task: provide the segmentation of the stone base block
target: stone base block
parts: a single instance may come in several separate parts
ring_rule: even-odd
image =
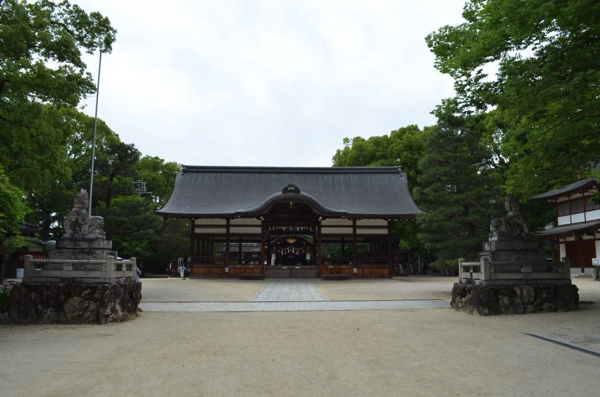
[[[456,310],[471,312],[476,312],[481,316],[507,314],[525,314],[541,312],[569,311],[578,309],[579,298],[577,285],[531,285],[509,286],[490,286],[455,283],[452,292],[451,307]]]
[[[537,242],[524,239],[520,238],[490,238],[490,241],[483,243],[483,251],[503,251],[507,250],[512,251],[536,251],[540,248]]]
[[[14,285],[11,292],[9,304],[9,317],[15,323],[66,323],[70,324],[123,322],[135,318],[142,296],[141,292],[142,286],[140,282],[127,282],[125,283],[101,284],[87,284],[39,283],[31,284],[23,283]]]

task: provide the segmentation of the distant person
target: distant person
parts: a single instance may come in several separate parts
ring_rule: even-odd
[[[167,267],[166,272],[168,276],[168,278],[171,278],[173,271],[174,270],[171,262],[170,262]]]
[[[181,279],[184,279],[185,273],[186,268],[185,267],[182,263],[181,265],[179,265],[178,269],[180,273]]]

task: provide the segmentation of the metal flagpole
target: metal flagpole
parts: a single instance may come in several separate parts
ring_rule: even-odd
[[[91,171],[90,187],[89,196],[89,208],[88,212],[91,217],[92,214],[92,199],[93,187],[94,167],[95,153],[96,137],[97,123],[98,105],[99,91],[100,79],[101,63],[102,57],[102,53],[100,50],[99,57],[99,63],[97,84],[97,88],[95,110],[95,114],[93,134],[92,152]]]

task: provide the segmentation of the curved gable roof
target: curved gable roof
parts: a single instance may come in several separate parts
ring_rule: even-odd
[[[182,170],[178,175],[173,193],[168,203],[156,213],[164,217],[253,217],[265,213],[274,204],[291,200],[310,205],[319,215],[339,217],[414,218],[420,211],[416,206],[410,195],[406,178],[398,167],[350,167],[344,168],[322,167],[316,168],[280,167],[230,167],[182,166]],[[288,193],[283,190],[291,183],[301,191]]]

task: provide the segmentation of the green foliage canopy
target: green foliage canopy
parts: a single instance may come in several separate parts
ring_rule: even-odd
[[[430,133],[432,127],[427,127],[421,130],[417,125],[410,125],[393,131],[389,135],[375,136],[365,139],[357,136],[351,140],[347,138],[343,139],[344,149],[338,149],[332,159],[334,167],[394,166],[400,167],[407,176],[409,187],[412,191],[418,184],[418,178],[421,172],[419,168],[419,161],[424,153],[426,140]],[[412,222],[394,222],[392,233],[394,238],[393,245],[394,249],[402,248],[404,249],[422,245],[417,237],[419,225]]]
[[[22,198],[24,193],[9,183],[9,179],[5,174],[0,164],[0,245],[5,245],[9,247],[13,246],[11,239],[19,233],[19,225],[24,219],[27,212],[27,208]]]
[[[351,140],[347,138],[343,139],[344,149],[338,149],[332,159],[334,167],[392,166],[402,167],[403,172],[407,175],[410,188],[417,184],[417,178],[419,174],[418,162],[423,153],[426,139],[429,133],[428,126],[422,130],[416,125],[410,125],[393,131],[389,135],[375,136],[365,139],[361,137],[356,137]]]
[[[593,0],[468,0],[463,13],[466,22],[456,26],[445,26],[426,37],[427,43],[436,56],[435,67],[454,78],[457,95],[463,105],[477,112],[496,110],[496,126],[502,134],[502,154],[511,162],[506,174],[506,187],[523,198],[566,184],[589,172],[600,150],[600,22],[600,2]],[[490,76],[490,70],[497,69],[497,75]]]
[[[47,0],[42,0],[32,3],[15,0],[5,0],[0,3],[0,162],[13,183],[25,190],[34,188],[39,191],[49,188],[54,178],[70,177],[70,169],[66,162],[65,149],[70,130],[66,128],[63,109],[76,107],[83,97],[95,91],[92,77],[88,72],[80,54],[82,49],[90,53],[98,49],[109,53],[117,31],[111,27],[109,20],[98,13],[86,14],[81,8],[66,1],[57,3]]]

